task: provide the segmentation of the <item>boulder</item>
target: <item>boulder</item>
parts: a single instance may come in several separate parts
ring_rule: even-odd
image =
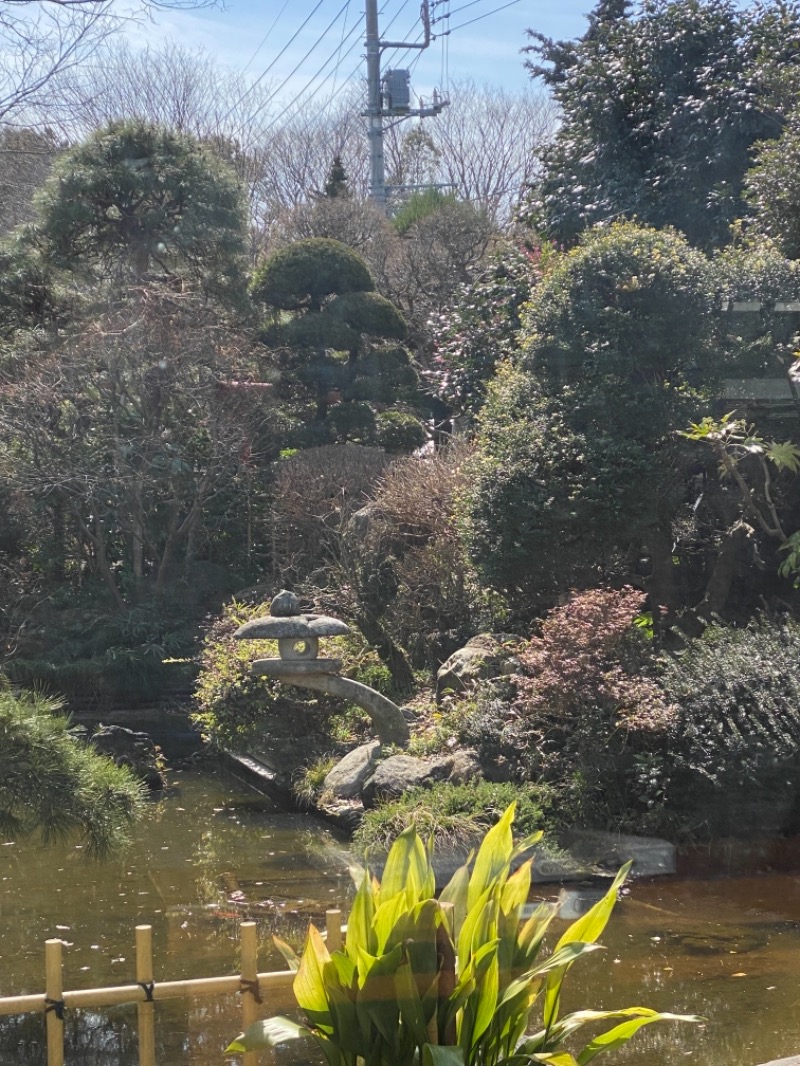
[[[428,787],[437,782],[449,779],[453,765],[453,756],[447,756],[429,760],[406,755],[396,755],[379,762],[372,776],[365,782],[361,795],[365,807],[373,807],[377,799],[395,799],[411,789],[418,787]]]
[[[349,751],[326,775],[323,786],[326,792],[330,792],[341,799],[353,799],[361,793],[362,787],[374,772],[380,757],[381,747],[379,741],[373,741]]]
[[[151,790],[159,790],[165,788],[166,782],[159,749],[147,733],[134,731],[121,726],[112,725],[101,727],[91,737],[92,744],[101,753],[109,757],[119,766],[127,767],[144,781]]]
[[[464,647],[453,653],[440,668],[437,674],[437,699],[449,691],[457,693],[466,691],[478,681],[500,676],[503,672],[503,664],[512,657],[517,648],[520,638],[510,634],[493,634],[485,633],[471,638]]]

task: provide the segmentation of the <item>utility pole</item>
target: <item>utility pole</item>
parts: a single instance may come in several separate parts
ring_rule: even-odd
[[[450,101],[434,92],[433,106],[410,109],[410,73],[405,70],[387,71],[384,80],[381,73],[381,54],[385,48],[426,50],[431,42],[429,0],[422,0],[421,15],[424,31],[423,42],[403,42],[381,41],[379,32],[377,0],[365,0],[366,27],[367,101],[368,134],[370,150],[370,198],[383,213],[386,209],[387,197],[392,188],[386,186],[383,139],[384,121],[388,116],[398,122],[410,117],[429,117],[438,115]]]
[[[379,209],[384,213],[386,204],[385,169],[383,141],[383,129],[380,66],[381,49],[378,24],[377,0],[366,0],[366,26],[367,74],[368,96],[367,100],[368,134],[370,150],[370,197]]]

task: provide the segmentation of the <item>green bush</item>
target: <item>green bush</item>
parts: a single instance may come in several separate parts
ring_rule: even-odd
[[[404,236],[418,223],[422,223],[430,216],[438,212],[444,207],[458,203],[456,195],[452,193],[445,193],[435,188],[431,188],[424,191],[413,193],[394,214],[391,219],[391,224],[399,235]]]
[[[366,264],[357,253],[340,242],[327,238],[309,238],[295,242],[275,253],[253,276],[250,290],[253,298],[277,309],[295,310],[308,306],[318,309],[325,297],[335,294],[373,291],[375,286]]]
[[[779,376],[794,362],[798,317],[796,313],[774,312],[775,302],[796,302],[800,297],[800,264],[785,257],[774,240],[760,235],[736,242],[717,256],[712,264],[723,310],[732,301],[759,301],[761,305],[761,312],[724,310],[719,322],[724,356],[725,375],[730,377],[764,375]]]
[[[532,780],[548,784],[557,798],[558,825],[587,824],[602,827],[646,828],[653,815],[650,792],[644,795],[640,775],[642,754],[659,749],[674,722],[675,709],[656,683],[642,673],[652,658],[649,640],[635,623],[645,597],[634,589],[595,589],[573,595],[566,604],[549,612],[536,635],[517,654],[520,671],[507,681],[483,687],[460,725],[461,741],[476,750],[486,776],[507,775],[518,781]]]
[[[657,680],[677,712],[669,733],[641,769],[674,823],[695,836],[764,836],[784,832],[797,832],[800,827],[800,684],[796,666],[800,658],[800,626],[789,621],[781,624],[760,619],[743,628],[710,627],[701,638],[690,641],[680,653],[660,659]]]
[[[520,350],[490,384],[481,417],[472,474],[462,499],[463,526],[470,555],[487,581],[521,605],[533,603],[538,590],[632,581],[631,564],[647,545],[662,587],[652,589],[661,604],[671,600],[673,523],[685,502],[686,478],[695,461],[675,431],[697,418],[706,403],[702,386],[709,387],[716,376],[712,321],[712,282],[708,262],[676,233],[655,231],[626,223],[591,232],[577,249],[558,260],[533,293],[528,317],[519,339]]]
[[[500,783],[477,781],[466,784],[437,783],[428,789],[416,788],[396,800],[388,802],[365,812],[364,819],[354,837],[354,843],[368,854],[385,852],[393,841],[407,826],[413,826],[423,839],[434,841],[437,847],[463,846],[471,847],[477,843],[489,828],[498,821],[510,803],[517,801],[516,824],[525,835],[541,830],[550,830],[553,825],[552,794],[546,785]]]
[[[315,747],[330,751],[360,740],[370,722],[363,711],[334,698],[302,690],[252,673],[251,666],[254,659],[278,657],[277,643],[273,641],[236,641],[233,634],[244,622],[269,614],[268,603],[247,606],[233,602],[226,606],[219,617],[210,625],[203,640],[200,671],[195,691],[193,720],[207,740],[221,746],[240,747],[252,739],[263,739],[272,734],[291,738],[297,735],[297,716],[301,715],[309,741],[309,752]],[[379,687],[386,679],[376,655],[354,633],[346,637],[334,638],[328,643],[325,654],[343,658],[342,675]]]
[[[71,734],[67,717],[62,714],[60,702],[29,693],[13,694],[7,685],[0,690],[0,830],[6,835],[15,836],[40,831],[46,841],[76,834],[86,841],[90,852],[101,854],[124,843],[131,825],[142,811],[144,786],[126,769],[118,767]]]
[[[236,745],[262,732],[266,720],[277,711],[280,687],[278,682],[253,675],[251,668],[253,660],[260,657],[273,657],[278,653],[275,641],[236,641],[233,634],[245,622],[268,613],[268,605],[247,606],[233,602],[225,607],[221,615],[211,624],[204,637],[200,661],[200,671],[194,695],[195,711],[191,717],[206,739],[222,746],[230,744]]]
[[[477,752],[484,773],[547,783],[558,825],[581,824],[627,831],[659,833],[677,841],[796,833],[800,828],[800,689],[796,666],[800,658],[800,625],[759,620],[743,628],[712,627],[677,652],[653,654],[631,624],[637,609],[637,594],[597,591],[581,594],[546,617],[540,634],[518,655],[522,671],[508,682],[481,686],[458,727],[460,741]]]
[[[73,607],[60,611],[43,607],[36,621],[49,635],[47,648],[39,650],[22,646],[21,653],[7,663],[5,672],[16,684],[37,688],[75,700],[89,701],[101,707],[123,700],[129,707],[158,699],[164,692],[173,671],[169,661],[186,657],[193,653],[193,635],[189,611],[177,600],[139,603],[123,615],[107,613],[89,604],[83,609]]]
[[[665,1020],[697,1021],[638,1007],[614,1011],[584,1011],[560,1017],[562,986],[573,963],[596,947],[630,866],[623,867],[599,902],[563,933],[548,956],[541,954],[546,932],[558,906],[544,903],[525,921],[524,912],[531,885],[531,860],[522,861],[540,834],[514,845],[511,830],[515,807],[513,803],[484,837],[473,863],[471,855],[437,897],[432,861],[414,827],[405,828],[390,850],[380,883],[365,870],[353,903],[343,944],[329,950],[316,927],[311,924],[302,957],[283,941],[275,940],[291,968],[297,972],[292,988],[305,1025],[277,1017],[254,1023],[225,1050],[230,1054],[275,1046],[288,1040],[309,1040],[332,1066],[531,1066],[538,1062],[587,1064],[598,1052],[620,1048],[642,1025]],[[583,1024],[613,1021],[612,1029],[594,1037],[574,1059],[562,1046]],[[541,1008],[541,1020],[532,1018],[533,1007]]]
[[[426,442],[427,434],[424,426],[418,418],[411,414],[399,411],[385,411],[379,413],[376,418],[376,440],[384,450],[390,453],[407,454],[421,448]]]

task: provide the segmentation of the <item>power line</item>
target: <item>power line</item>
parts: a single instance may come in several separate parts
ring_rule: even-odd
[[[331,97],[335,96],[336,86],[336,78],[341,62],[341,52],[345,39],[345,31],[347,19],[349,12],[349,0],[348,1],[343,21],[342,32],[337,54],[337,60],[334,72],[334,82],[332,90]]]
[[[394,65],[400,64],[407,55],[416,50],[410,47],[402,49],[398,48],[391,50],[388,54],[387,62],[391,62]],[[424,35],[424,30],[419,32],[411,43],[415,44],[419,42]],[[413,30],[413,26],[404,36],[408,37]],[[422,52],[417,52],[417,61]]]
[[[449,30],[445,31],[447,35],[463,28],[492,15],[507,8],[515,5],[521,1],[519,0],[509,0],[511,1],[498,7],[486,13],[466,22],[462,23],[455,27],[451,27]]]
[[[243,75],[249,68],[261,50],[288,6],[289,0],[284,0],[283,6],[250,58],[240,73]]]
[[[219,121],[223,123],[247,98],[282,57],[293,43],[311,19],[323,4],[324,0],[319,0],[309,15],[286,44],[267,67],[231,107]]]
[[[246,121],[236,131],[236,135],[250,122],[277,96],[303,64],[321,43],[325,36],[331,29],[349,6],[350,0],[346,0],[333,19],[311,47],[284,79],[275,91],[253,111]],[[324,0],[319,0],[315,12]],[[330,56],[322,68],[330,61]]]
[[[453,10],[448,10],[444,15],[430,19],[432,25],[445,20],[451,17],[451,15],[458,13],[474,6],[479,3],[485,2],[485,0],[470,0],[470,2],[459,7]]]
[[[330,61],[337,54],[338,48],[328,57],[319,69],[309,80],[306,84],[284,108],[280,113],[267,127],[263,132],[268,133],[301,99],[308,90],[320,76]],[[315,90],[302,101],[307,104],[318,94],[329,80],[337,74],[342,61],[351,53],[358,43],[357,40],[339,61],[338,59],[335,69],[321,81]],[[346,40],[361,25],[360,17],[343,40]],[[352,73],[344,82],[344,85],[353,77]],[[327,105],[328,108],[333,98],[333,93]]]

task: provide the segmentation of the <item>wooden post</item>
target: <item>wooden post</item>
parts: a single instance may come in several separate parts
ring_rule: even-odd
[[[152,1000],[153,987],[152,938],[152,927],[148,925],[140,925],[135,927],[136,973],[136,980],[143,988],[148,998],[143,1002],[137,1004],[139,1066],[156,1066],[155,1047],[155,1029],[154,1004]]]
[[[337,909],[328,909],[326,913],[327,947],[330,953],[341,949],[342,945],[342,922],[341,911]]]
[[[256,923],[252,921],[240,922],[242,1001],[242,1022],[244,1031],[258,1019],[258,1003],[260,999],[258,992],[258,972],[257,967],[258,945]],[[257,1066],[258,1056],[256,1052],[246,1052],[242,1059],[243,1066]]]
[[[45,975],[47,1066],[64,1066],[63,976],[62,971],[62,941],[58,939],[50,939],[45,942]]]

